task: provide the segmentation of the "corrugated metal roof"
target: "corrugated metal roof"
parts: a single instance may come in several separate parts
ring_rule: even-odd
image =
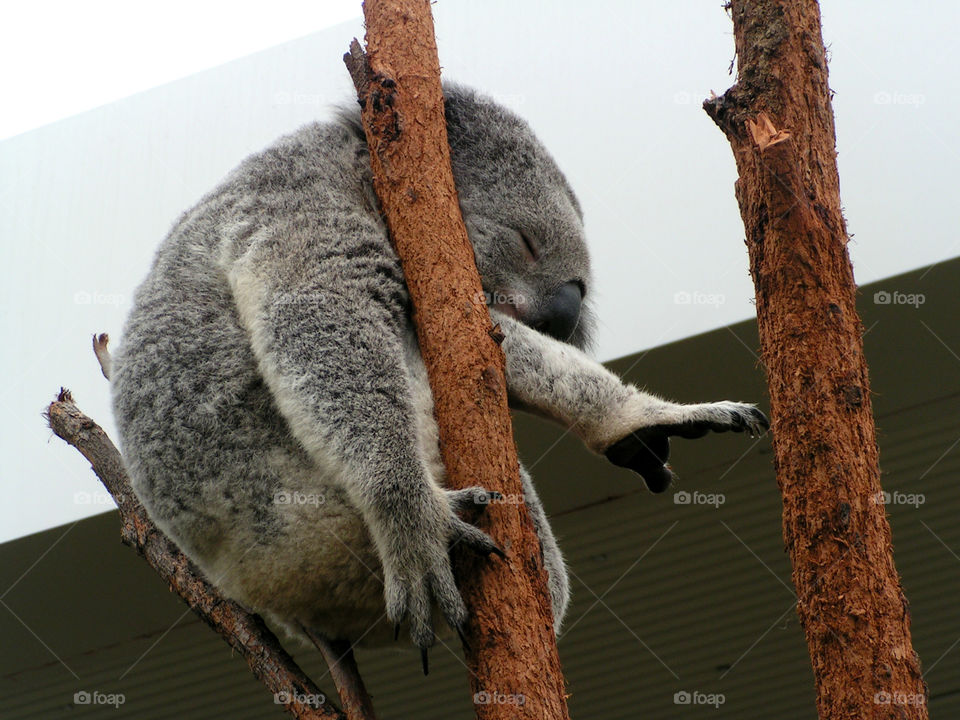
[[[521,453],[537,480],[572,570],[574,600],[559,644],[574,716],[601,720],[709,715],[715,718],[815,718],[813,678],[796,614],[788,561],[782,546],[779,493],[771,466],[769,441],[726,435],[674,443],[673,463],[682,478],[676,490],[723,494],[720,506],[674,504],[672,495],[650,496],[637,478],[589,455],[573,438],[537,419],[517,418]],[[196,719],[282,717],[269,696],[226,645],[193,616],[136,555],[119,544],[117,520],[112,513],[0,545],[0,638],[0,718],[117,717]],[[960,717],[960,533],[960,451],[960,328],[956,316],[959,259],[865,287],[861,303],[878,420],[885,489],[924,495],[922,505],[889,505],[898,566],[913,613],[914,640],[928,678],[933,716]],[[685,401],[763,398],[763,378],[750,351],[758,346],[752,323],[742,323],[618,361],[614,368],[664,395]],[[400,649],[357,654],[382,719],[472,717],[469,692],[457,645],[449,641],[431,652],[431,676],[423,678],[416,653]],[[716,710],[675,705],[675,692],[722,693],[725,702]],[[923,307],[872,304],[874,290],[925,293]],[[73,706],[74,692],[123,692],[122,707]],[[303,649],[296,654],[320,685],[333,692],[317,652]]]

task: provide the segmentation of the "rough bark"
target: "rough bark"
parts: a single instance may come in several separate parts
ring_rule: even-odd
[[[730,140],[739,175],[736,187],[755,286],[760,341],[771,400],[776,471],[784,502],[783,527],[798,597],[798,613],[806,635],[816,681],[819,718],[927,718],[927,692],[911,642],[909,611],[893,561],[890,529],[880,496],[879,463],[861,324],[855,308],[855,284],[846,245],[848,239],[840,202],[833,116],[818,4],[813,0],[735,0],[730,3],[738,62],[737,83],[721,97],[708,98],[703,107]]]
[[[318,703],[319,698],[327,698],[289,656],[259,616],[249,613],[237,604],[222,597],[193,564],[152,522],[133,492],[119,452],[102,429],[78,409],[68,391],[61,390],[57,400],[48,407],[46,415],[54,433],[78,449],[91,464],[94,471],[118,504],[122,526],[121,535],[123,542],[137,551],[171,588],[212,628],[245,658],[251,670],[289,713],[299,720],[346,720],[345,716],[327,700]]]
[[[375,187],[409,287],[421,351],[429,374],[449,487],[458,488],[480,485],[512,497],[523,497],[507,402],[503,354],[496,340],[460,211],[451,168],[436,47],[429,0],[365,0],[366,55],[355,41],[345,59],[356,85],[368,142]],[[457,573],[470,614],[464,647],[478,718],[567,718],[565,687],[556,646],[545,571],[538,540],[525,505],[493,503],[477,523],[508,551],[507,562],[456,555]]]

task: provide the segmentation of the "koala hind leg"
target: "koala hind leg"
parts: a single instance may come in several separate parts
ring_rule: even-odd
[[[570,597],[568,571],[562,554],[553,533],[542,504],[537,494],[530,475],[521,464],[520,472],[524,499],[539,538],[544,565],[548,574],[548,586],[551,598],[555,633],[559,634],[562,621],[565,615]]]

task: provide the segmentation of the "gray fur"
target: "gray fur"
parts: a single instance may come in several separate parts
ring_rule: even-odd
[[[429,646],[438,614],[457,627],[467,614],[451,572],[447,546],[458,541],[489,554],[494,541],[455,514],[464,497],[444,489],[430,390],[412,326],[408,294],[373,193],[367,148],[354,116],[331,124],[311,124],[248,159],[174,225],[136,296],[112,373],[113,401],[123,452],[136,492],[154,520],[224,593],[297,634],[303,626],[331,638],[375,644],[391,641],[394,623],[405,622],[416,645]],[[600,453],[640,428],[683,423],[742,424],[752,406],[729,403],[686,407],[659,400],[623,383],[576,348],[588,344],[591,322],[586,304],[569,342],[558,341],[527,326],[560,308],[554,301],[559,285],[574,283],[589,295],[590,273],[579,205],[565,178],[525,124],[500,106],[463,88],[447,88],[447,120],[459,198],[495,320],[504,328],[511,403],[574,426],[590,447]],[[542,542],[558,628],[569,598],[566,570],[539,500],[524,470],[524,493]],[[532,242],[537,259],[531,257],[522,236]]]

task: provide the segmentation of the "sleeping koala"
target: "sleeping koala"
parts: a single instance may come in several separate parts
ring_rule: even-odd
[[[136,492],[153,519],[225,594],[294,634],[373,644],[388,642],[402,623],[421,650],[431,645],[439,618],[459,630],[467,614],[451,570],[448,548],[458,542],[486,554],[502,552],[492,539],[458,515],[483,493],[445,489],[431,393],[416,339],[404,279],[373,190],[367,147],[357,113],[326,124],[311,124],[248,159],[174,224],[138,292],[111,372],[113,403],[124,457]],[[510,405],[568,425],[596,452],[639,473],[653,492],[664,491],[673,477],[666,465],[670,436],[698,437],[710,430],[764,432],[768,421],[753,405],[730,402],[684,405],[661,400],[621,381],[581,351],[590,338],[590,273],[580,205],[563,175],[523,121],[486,98],[462,87],[446,87],[446,117],[459,199],[494,322],[502,327]],[[522,470],[524,496],[540,537],[558,629],[570,596],[565,565],[528,474]]]

